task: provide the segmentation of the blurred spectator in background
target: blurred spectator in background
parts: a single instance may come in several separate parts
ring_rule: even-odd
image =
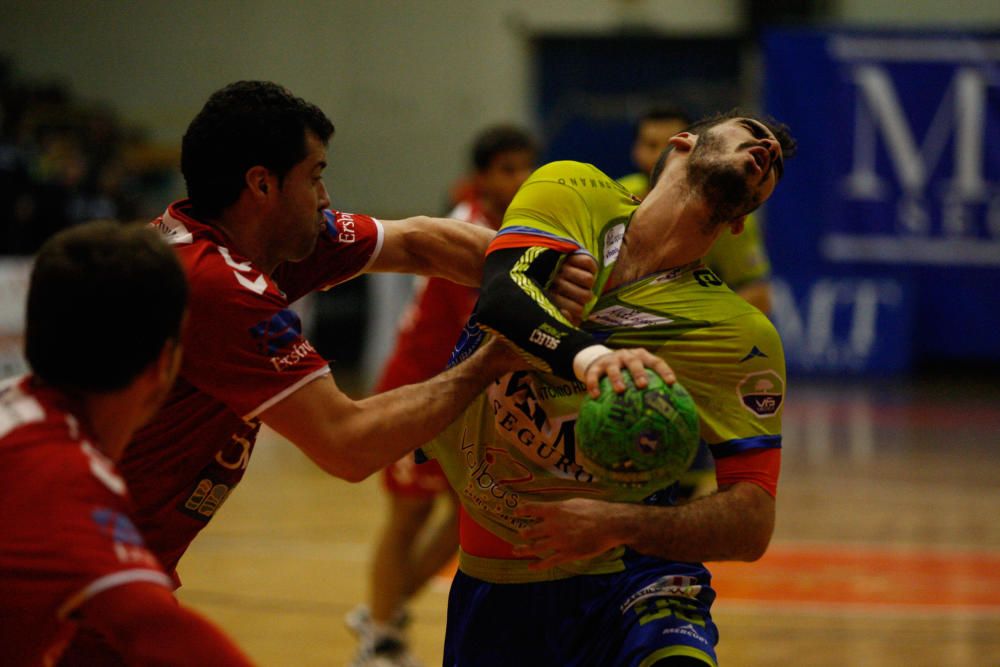
[[[660,156],[667,146],[670,138],[682,131],[692,122],[691,117],[679,107],[669,106],[659,106],[646,111],[637,121],[631,155],[634,164],[640,171],[621,177],[618,181],[642,200],[648,194],[650,187],[650,175]]]
[[[383,471],[383,481],[389,496],[389,514],[377,540],[372,567],[368,605],[359,605],[347,615],[348,626],[357,633],[361,645],[351,667],[410,666],[418,664],[408,650],[404,632],[407,619],[406,604],[456,553],[458,546],[457,502],[438,463],[431,461],[418,465],[410,453]],[[413,300],[402,316],[395,347],[374,390],[378,393],[431,378],[443,369],[478,297],[478,290],[439,278],[419,279]],[[483,129],[472,145],[472,174],[453,192],[461,197],[448,216],[494,230],[498,229],[509,202],[534,169],[537,151],[536,141],[525,131],[505,124]],[[437,497],[448,499],[447,516],[435,525],[428,525]]]
[[[122,123],[111,109],[76,99],[65,85],[14,80],[9,64],[0,63],[0,254],[30,255],[35,253],[45,240],[61,229],[90,220],[114,218],[124,220],[148,219],[153,216],[163,195],[157,188],[170,181],[176,168],[177,151],[158,149],[143,137],[141,132]]]

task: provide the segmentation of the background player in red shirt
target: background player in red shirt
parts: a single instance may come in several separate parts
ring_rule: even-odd
[[[101,631],[118,652],[134,665],[246,665],[250,663],[230,640],[200,616],[179,606],[171,593],[171,582],[132,524],[127,490],[114,465],[135,429],[151,417],[167,394],[179,367],[181,322],[188,292],[183,273],[171,249],[149,228],[102,222],[76,227],[52,237],[41,249],[30,279],[26,326],[26,356],[34,373],[8,382],[0,392],[0,658],[5,666],[53,665],[80,620]]]
[[[358,634],[361,644],[353,665],[416,665],[416,661],[408,652],[402,632],[406,618],[405,605],[456,553],[458,545],[458,523],[455,497],[439,465],[432,460],[420,465],[408,454],[383,470],[383,480],[389,496],[389,513],[376,544],[371,574],[369,606],[360,605],[347,616],[348,625]],[[418,282],[413,299],[402,317],[395,346],[374,389],[377,393],[430,378],[444,368],[479,295],[477,289],[434,277]],[[449,217],[495,231],[500,227],[504,212],[517,191],[534,169],[537,149],[535,140],[521,128],[502,125],[486,128],[474,140],[471,153],[472,173]],[[451,502],[446,516],[438,525],[428,526],[436,498],[444,496]]]

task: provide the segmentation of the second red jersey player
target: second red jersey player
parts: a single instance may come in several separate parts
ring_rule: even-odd
[[[191,541],[211,519],[245,473],[260,425],[258,414],[318,377],[330,372],[328,364],[302,334],[299,318],[288,304],[315,289],[325,289],[363,272],[379,253],[382,236],[381,224],[373,218],[328,210],[316,250],[303,262],[284,264],[270,277],[227,246],[222,232],[193,218],[186,201],[173,204],[156,224],[174,246],[190,279],[190,319],[199,325],[187,328],[183,339],[185,355],[180,377],[162,409],[148,426],[141,430],[119,464],[126,478],[144,480],[134,487],[138,523],[150,546],[176,580],[175,566]]]
[[[47,665],[57,657],[74,632],[73,616],[80,606],[102,591],[136,582],[148,582],[169,589],[172,584],[130,520],[127,488],[110,461],[92,444],[94,437],[72,414],[81,410],[59,392],[44,387],[37,379],[28,376],[0,391],[0,485],[5,499],[0,505],[0,523],[3,527],[0,552],[0,643],[4,664]]]

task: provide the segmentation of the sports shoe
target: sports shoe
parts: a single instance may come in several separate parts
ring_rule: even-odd
[[[371,617],[370,610],[366,605],[360,604],[345,614],[345,624],[359,639],[359,650],[348,667],[422,667],[421,663],[409,652],[403,633],[404,628],[409,625],[411,619],[408,613],[402,610],[398,611],[388,625],[376,630],[376,625]]]
[[[359,637],[370,636],[374,631],[370,608],[365,604],[361,603],[350,610],[345,616],[344,620],[347,627]],[[404,608],[400,608],[394,614],[388,624],[402,632],[411,624],[412,618],[409,612]]]
[[[422,667],[421,663],[410,653],[404,642],[396,638],[390,637],[384,637],[376,642],[363,640],[357,654],[348,667]]]

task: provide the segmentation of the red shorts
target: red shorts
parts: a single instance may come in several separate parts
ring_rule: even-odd
[[[438,463],[433,460],[418,464],[415,460],[413,454],[408,454],[383,470],[383,481],[385,487],[391,495],[418,498],[432,498],[450,489],[446,476]]]

